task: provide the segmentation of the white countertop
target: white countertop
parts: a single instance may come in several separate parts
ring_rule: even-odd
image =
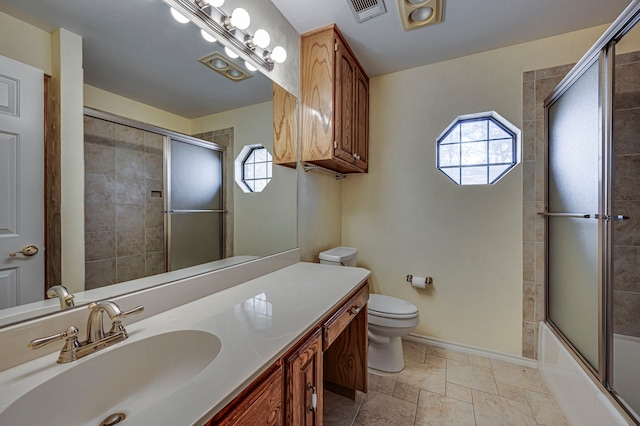
[[[302,262],[129,325],[124,322],[130,337],[127,341],[69,364],[56,364],[57,352],[0,372],[0,413],[31,388],[66,370],[97,356],[102,356],[119,347],[161,333],[178,330],[202,330],[215,334],[223,343],[217,358],[196,376],[161,402],[140,413],[132,413],[123,424],[129,425],[168,424],[204,424],[291,347],[349,293],[370,276],[370,271],[361,268],[341,267]],[[66,401],[65,406],[72,407],[82,401]],[[25,342],[43,336],[27,336]],[[64,399],[64,389],[60,389],[60,397]]]

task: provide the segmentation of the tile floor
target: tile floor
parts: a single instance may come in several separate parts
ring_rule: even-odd
[[[558,426],[569,425],[537,369],[413,342],[403,341],[406,368],[400,373],[384,373],[374,370],[369,370],[369,390],[367,394],[359,393],[355,401],[328,392],[324,393],[324,426],[411,426],[415,425],[444,426],[484,425],[497,426]]]

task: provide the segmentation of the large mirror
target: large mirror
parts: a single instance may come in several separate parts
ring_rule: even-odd
[[[85,107],[72,123],[61,123],[83,133],[75,157],[65,157],[65,135],[63,129],[62,146],[61,230],[46,225],[47,238],[61,239],[61,253],[46,253],[60,258],[61,282],[75,294],[75,306],[276,253],[297,247],[296,173],[294,169],[273,165],[270,183],[260,192],[252,192],[240,187],[234,180],[234,169],[247,155],[247,148],[262,146],[273,155],[273,82],[260,72],[249,72],[250,78],[234,82],[199,61],[214,53],[225,54],[223,45],[205,40],[196,25],[176,23],[162,0],[77,1],[59,0],[1,0],[0,5],[0,55],[41,68],[48,74],[56,67],[73,69],[75,61],[80,63],[83,82],[67,77],[67,85],[54,95],[54,101],[68,106],[72,96],[82,94],[82,100],[70,105]],[[167,180],[172,144],[198,148],[200,140],[208,141],[221,162],[220,208],[227,216],[220,224],[220,260],[171,268],[169,236],[170,215],[166,210],[167,187],[145,188],[145,198],[153,197],[162,214],[150,213],[148,204],[142,204],[142,218],[156,216],[155,223],[140,222],[139,229],[117,228],[117,223],[135,222],[131,202],[113,206],[113,214],[106,208],[96,208],[91,202],[106,196],[92,191],[96,179],[103,179],[109,173],[117,174],[118,146],[129,142],[134,134],[141,143],[140,157],[156,156],[162,170],[159,179]],[[59,310],[58,299],[44,300],[44,278],[33,283],[43,297],[21,304],[18,297],[1,288],[0,327]],[[137,273],[123,267],[118,279],[103,279],[87,285],[105,265],[135,264],[136,259],[143,262]],[[100,144],[114,147],[115,170],[105,170],[104,152],[95,153]],[[150,265],[150,256],[159,254],[161,244],[164,270]],[[0,275],[12,267],[8,257],[0,266]],[[174,232],[174,243],[188,231],[178,227]],[[114,244],[96,242],[95,236],[102,233]],[[175,224],[196,222],[182,216],[173,220]],[[153,233],[157,227],[165,231],[160,243]],[[27,257],[20,254],[16,257],[26,265]],[[150,245],[157,247],[153,253],[144,252]],[[125,135],[124,142],[113,136],[119,133]],[[237,66],[245,67],[244,62],[236,58]],[[11,282],[0,277],[0,286]],[[238,1],[231,0],[230,11]],[[189,237],[181,244],[189,246]],[[11,297],[19,301],[13,307]],[[53,35],[60,28],[63,34]]]

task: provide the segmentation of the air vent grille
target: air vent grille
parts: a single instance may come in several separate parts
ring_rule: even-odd
[[[386,8],[383,0],[346,0],[355,17],[357,22],[362,22],[373,18],[386,13]]]

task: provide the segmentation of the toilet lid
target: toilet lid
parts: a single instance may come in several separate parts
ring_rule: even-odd
[[[416,306],[411,303],[401,299],[389,296],[376,294],[370,294],[368,305],[368,313],[371,315],[388,318],[396,318],[400,319],[405,318],[415,318],[418,314],[418,310]]]

